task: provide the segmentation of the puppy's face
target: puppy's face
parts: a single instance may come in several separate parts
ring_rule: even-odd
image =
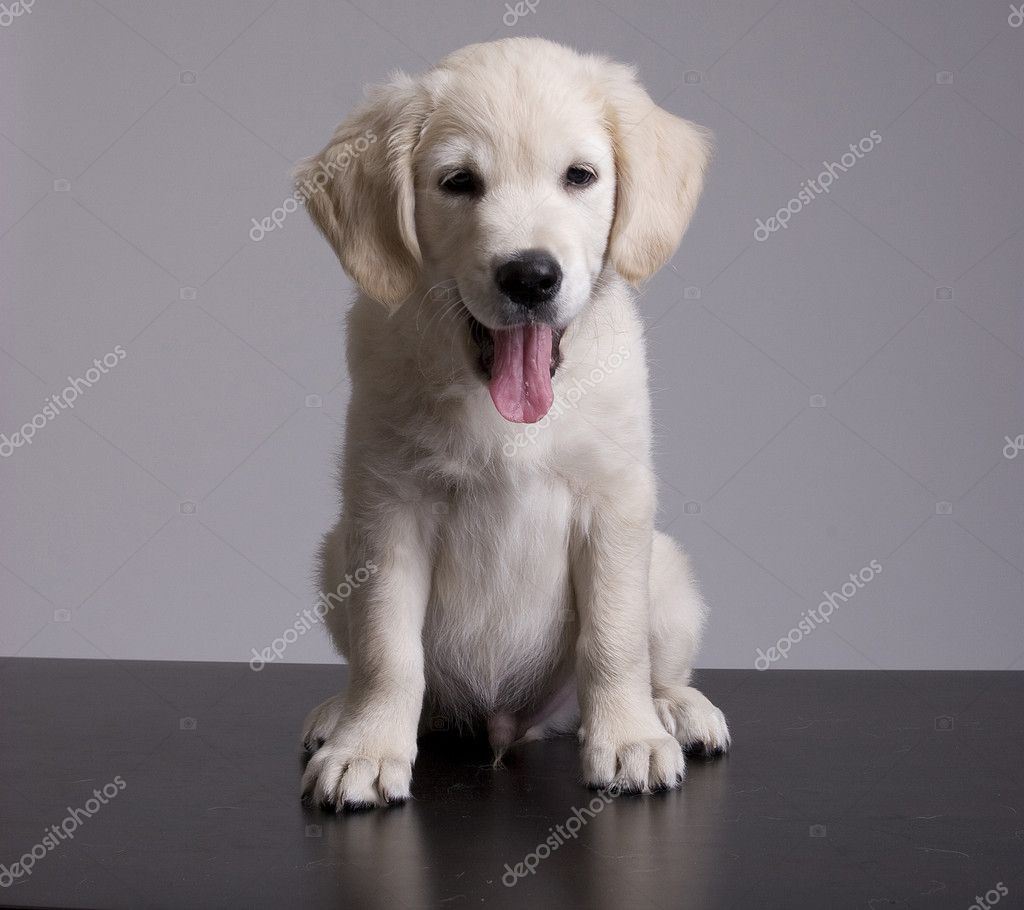
[[[301,167],[297,177],[310,213],[334,247],[347,271],[368,295],[394,308],[412,294],[459,319],[434,321],[464,335],[465,345],[450,345],[488,385],[495,408],[509,421],[534,422],[545,415],[553,402],[551,379],[558,367],[560,335],[590,302],[603,267],[610,265],[631,282],[648,277],[668,259],[679,242],[701,189],[708,144],[703,131],[655,106],[627,68],[538,39],[511,39],[463,48],[417,81],[403,77],[376,92],[362,110],[340,126],[326,149]],[[320,181],[321,174],[341,158],[352,165]],[[321,186],[310,194],[302,187]]]
[[[482,327],[494,331],[526,324],[544,324],[557,330],[565,328],[587,303],[604,262],[614,211],[616,172],[611,141],[599,102],[585,94],[585,87],[569,82],[544,88],[531,79],[520,85],[455,78],[446,87],[443,99],[423,134],[414,159],[416,179],[416,226],[427,280],[453,280],[466,309]],[[485,119],[478,115],[482,109],[491,112]]]

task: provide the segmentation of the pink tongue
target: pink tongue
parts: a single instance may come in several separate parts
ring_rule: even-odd
[[[550,370],[552,350],[552,331],[549,325],[526,325],[492,332],[494,343],[494,355],[489,388],[492,401],[499,412],[507,421],[521,423],[535,423],[548,413],[553,401]]]

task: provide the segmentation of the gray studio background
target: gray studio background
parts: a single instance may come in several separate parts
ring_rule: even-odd
[[[1024,429],[1024,26],[1008,3],[848,0],[577,0],[510,7],[498,2],[190,0],[37,0],[0,23],[0,289],[0,433],[14,434],[73,379],[121,345],[125,357],[0,464],[3,511],[0,646],[9,655],[244,661],[274,640],[312,600],[312,553],[336,512],[332,473],[348,395],[342,359],[342,314],[352,289],[301,209],[257,241],[249,231],[286,199],[290,165],[320,147],[368,83],[396,68],[418,71],[465,43],[516,34],[538,34],[637,63],[654,99],[715,131],[718,149],[700,210],[677,257],[644,291],[658,431],[661,523],[691,549],[713,610],[701,664],[748,668],[830,593],[876,559],[882,569],[775,667],[1007,669],[1024,665],[1024,453],[1016,444]],[[757,241],[754,228],[798,195],[802,184],[875,130],[882,140],[777,231]],[[331,661],[326,637],[313,632],[288,645],[285,661]]]

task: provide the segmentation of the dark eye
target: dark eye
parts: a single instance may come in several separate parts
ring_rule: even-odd
[[[442,190],[454,195],[465,195],[477,193],[479,189],[479,181],[473,173],[465,169],[452,172],[448,174],[440,180],[439,185]]]
[[[573,165],[568,168],[565,175],[565,179],[567,184],[581,187],[586,186],[596,181],[597,177],[596,173],[589,167],[581,165]]]

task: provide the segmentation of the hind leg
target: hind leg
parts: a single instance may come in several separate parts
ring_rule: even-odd
[[[666,535],[656,531],[652,551],[651,580],[651,640],[652,686],[657,712],[667,731],[675,737],[686,751],[713,755],[726,752],[730,744],[730,734],[723,714],[699,691],[689,685],[693,665],[702,635],[707,609],[694,579],[687,555]]]
[[[343,692],[324,701],[308,714],[303,725],[303,747],[310,752],[314,752],[321,747],[330,735],[340,724],[344,715],[346,696]],[[335,591],[344,578],[346,563],[343,529],[340,522],[324,537],[319,554],[319,579],[321,592],[328,594]],[[326,602],[331,608],[324,613],[323,619],[338,653],[347,660],[349,647],[348,612],[343,605],[341,609],[335,609],[336,598],[332,601],[329,597]]]

